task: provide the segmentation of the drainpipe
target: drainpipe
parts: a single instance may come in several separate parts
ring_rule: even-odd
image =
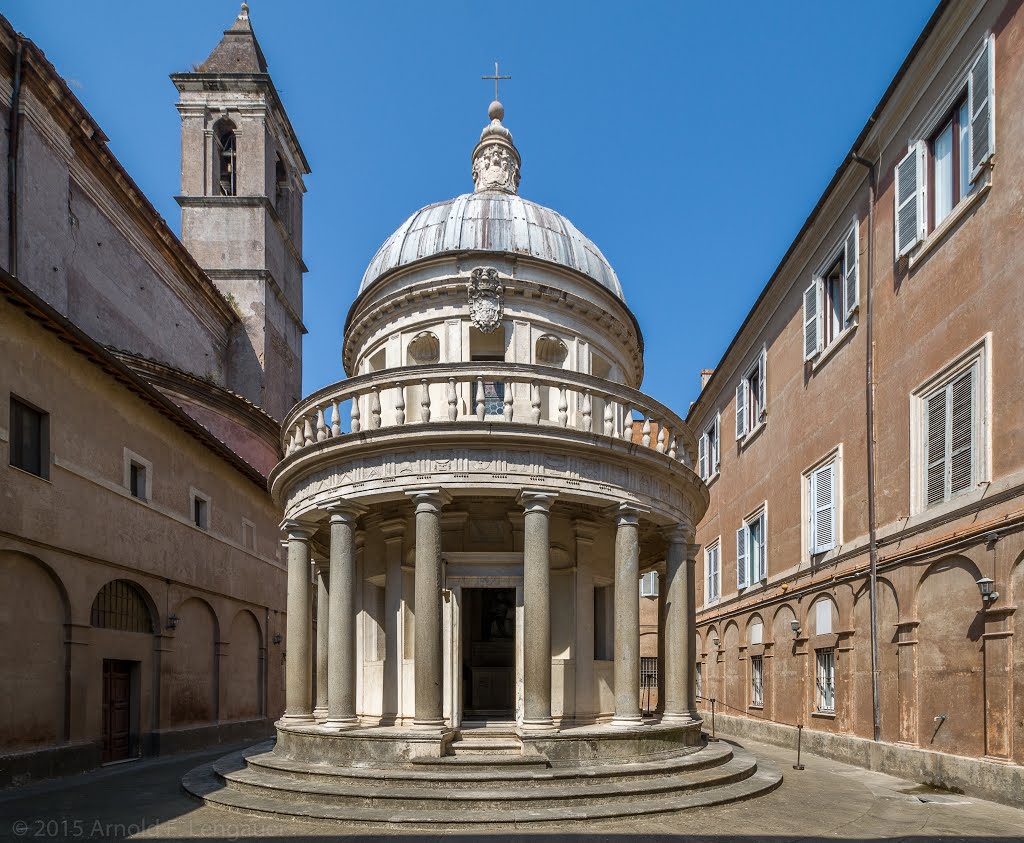
[[[16,35],[16,50],[14,62],[11,108],[9,121],[8,160],[8,236],[9,240],[8,261],[8,270],[11,276],[17,276],[18,240],[17,169],[19,135],[20,99],[24,41],[21,35]]]
[[[873,272],[874,216],[876,196],[877,170],[876,163],[855,154],[851,154],[852,161],[869,169],[868,243],[865,306],[866,356],[866,386],[867,466],[869,537],[869,577],[870,645],[872,687],[873,741],[881,741],[878,653],[877,592],[877,523],[874,463],[875,459],[874,388],[873,361]]]

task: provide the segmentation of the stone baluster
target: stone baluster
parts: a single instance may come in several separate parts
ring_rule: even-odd
[[[304,446],[309,446],[315,441],[313,433],[313,429],[309,418],[307,417],[303,419],[303,442]]]
[[[414,697],[415,701],[414,724],[419,726],[442,727],[444,723],[443,714],[442,571],[440,515],[443,507],[451,497],[441,488],[408,491],[415,504],[415,626]]]
[[[677,434],[673,430],[669,442],[668,454],[673,460],[677,460],[677,449],[678,445],[677,440]]]
[[[406,419],[405,408],[406,410],[405,395],[405,390],[404,385],[400,382],[396,382],[395,387],[396,391],[395,410],[396,425],[404,425]]]
[[[664,453],[666,450],[666,441],[667,433],[663,422],[659,422],[656,449],[659,453]]]
[[[503,418],[505,422],[511,422],[513,419],[513,402],[514,398],[513,391],[513,383],[507,380],[504,385]]]
[[[614,436],[614,411],[613,402],[611,396],[605,394],[604,399],[604,422],[603,431],[605,436]]]
[[[420,412],[420,416],[421,422],[426,423],[430,422],[431,412],[431,399],[428,379],[421,379]]]
[[[333,438],[341,435],[340,412],[339,402],[336,399],[331,406],[331,434]]]
[[[358,433],[361,429],[361,412],[359,404],[359,394],[354,392],[351,396],[351,409],[350,413],[351,423],[351,433]]]
[[[564,428],[567,426],[568,416],[567,386],[562,383],[559,387],[558,418],[558,422],[560,426]]]
[[[448,421],[456,421],[458,414],[458,407],[457,409],[458,399],[456,389],[456,382],[454,377],[449,377],[447,388]]]
[[[541,490],[523,490],[518,499],[524,510],[523,581],[524,698],[523,729],[549,729],[553,726],[551,699],[552,678],[550,590],[550,509],[556,493]]]
[[[295,451],[298,447],[295,428],[292,428],[287,448],[286,455],[289,455]]]
[[[531,418],[534,424],[539,424],[541,417],[541,409],[540,386],[536,381],[531,383]]]
[[[642,428],[642,443],[644,447],[650,447],[651,441],[651,419],[644,412],[644,422]]]
[[[614,509],[616,520],[614,602],[614,621],[615,625],[613,682],[614,688],[614,725],[632,726],[641,722],[639,702],[640,657],[639,604],[638,594],[639,574],[639,516],[642,510],[634,504],[624,503]]]
[[[583,394],[581,410],[582,416],[582,430],[589,432],[593,430],[592,407],[592,398],[590,389],[585,389]]]
[[[309,541],[314,531],[312,527],[296,521],[287,521],[282,525],[288,535],[286,689],[285,712],[282,720],[287,724],[313,723],[311,675],[312,670],[311,633],[311,589]],[[307,418],[306,427],[310,427]]]
[[[382,422],[382,411],[378,386],[371,386],[370,408],[371,416],[371,429],[380,429]]]
[[[356,711],[356,619],[355,530],[360,508],[344,501],[337,501],[326,506],[330,516],[330,618],[328,669],[328,710],[324,728],[339,730],[355,726],[358,721]]]
[[[476,406],[475,408],[478,421],[484,421],[486,413],[486,407],[484,391],[484,382],[483,377],[478,377],[476,384]]]
[[[623,404],[624,418],[622,435],[622,439],[628,442],[632,442],[633,435],[632,431],[633,427],[633,421],[632,410],[629,404]]]
[[[318,408],[317,412],[316,427],[316,432],[315,437],[317,442],[324,441],[328,436],[328,429],[325,421],[323,408]]]

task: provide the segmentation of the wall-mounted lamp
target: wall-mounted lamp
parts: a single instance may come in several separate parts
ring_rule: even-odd
[[[994,580],[988,577],[981,577],[976,582],[979,588],[983,601],[990,604],[994,602],[999,597],[999,593],[993,590],[994,586]]]
[[[714,637],[713,639],[712,637],[712,642],[715,647],[718,648],[720,643],[720,639],[718,637]]]
[[[795,637],[799,635],[801,630],[801,626],[798,620],[794,618],[790,623],[791,629]]]
[[[283,640],[283,636],[279,633],[275,633],[272,638],[272,643],[276,645],[280,645]]]
[[[168,616],[166,621],[165,628],[169,631],[174,631],[179,623],[179,617],[173,613]]]

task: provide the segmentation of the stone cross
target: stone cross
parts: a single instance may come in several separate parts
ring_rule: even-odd
[[[495,62],[494,74],[489,76],[487,75],[482,76],[481,79],[488,80],[493,80],[495,85],[495,93],[494,98],[496,102],[499,98],[499,93],[498,88],[499,84],[499,80],[503,80],[512,79],[511,75],[499,75],[499,67],[498,62]]]

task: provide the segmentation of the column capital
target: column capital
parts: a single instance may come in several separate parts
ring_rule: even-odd
[[[316,531],[316,526],[311,524],[292,519],[286,519],[280,523],[280,528],[288,534],[288,540],[295,540],[308,541]]]
[[[557,492],[539,489],[523,489],[517,497],[517,503],[522,506],[525,512],[539,512],[537,511],[549,512],[551,506],[557,497]]]
[[[596,535],[598,525],[594,522],[585,518],[575,518],[573,521],[573,527],[577,541],[593,541]]]
[[[649,512],[649,508],[630,502],[624,501],[607,509],[606,512],[615,517],[616,522],[616,526],[638,525],[640,516]]]
[[[360,504],[342,498],[338,498],[324,503],[322,507],[329,515],[331,523],[353,523],[357,520],[359,516],[366,512],[366,507]]]
[[[686,559],[688,563],[692,565],[696,563],[698,555],[703,545],[696,543],[689,543],[686,547]]]
[[[406,526],[405,518],[399,517],[382,520],[379,525],[379,529],[386,543],[401,541],[404,537]]]
[[[691,526],[686,523],[677,523],[663,528],[661,532],[667,542],[671,545],[690,545],[694,537],[694,532]]]
[[[426,487],[408,490],[404,493],[412,499],[416,507],[416,512],[438,512],[451,501],[452,497],[449,492],[440,487]]]

